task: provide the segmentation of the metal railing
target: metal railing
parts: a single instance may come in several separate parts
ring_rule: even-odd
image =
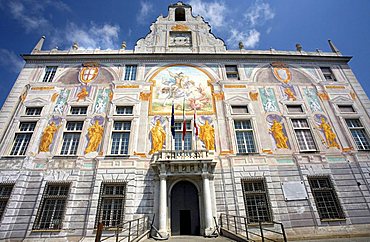
[[[158,151],[160,152],[154,154],[153,157],[153,161],[173,160],[187,160],[192,159],[190,160],[197,159],[202,159],[209,158],[211,155],[213,151],[201,150],[175,150],[169,151],[171,150],[167,150],[165,151]]]
[[[282,241],[286,242],[287,240],[283,224],[279,222],[272,221],[267,224],[261,223],[259,220],[258,225],[249,225],[246,217],[226,214],[220,214],[220,227],[233,233],[241,236],[245,237],[247,241],[257,241],[254,239],[262,240],[262,242],[267,241],[265,240],[272,241]],[[280,230],[275,230],[275,224],[277,228]]]
[[[108,227],[104,227],[103,224],[99,223],[98,228],[96,235],[95,242],[101,242],[109,239],[115,237],[115,241],[117,242],[122,241],[126,239],[127,242],[130,242],[149,232],[150,230],[150,225],[149,216],[144,216],[139,218],[124,222],[115,226]],[[114,232],[114,234],[104,235],[101,234],[105,233],[109,232],[107,231]]]

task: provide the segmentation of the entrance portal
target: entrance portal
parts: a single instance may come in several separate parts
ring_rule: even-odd
[[[171,229],[172,235],[199,235],[200,233],[199,207],[198,192],[197,188],[190,182],[185,181],[181,181],[176,184],[172,189],[171,194]]]

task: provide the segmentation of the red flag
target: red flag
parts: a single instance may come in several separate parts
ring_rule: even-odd
[[[183,125],[182,134],[182,138],[183,142],[185,140],[186,130],[186,125],[185,110],[185,99],[184,97],[183,106]]]
[[[198,128],[196,122],[196,109],[194,109],[194,122],[195,136],[196,138],[198,135]]]

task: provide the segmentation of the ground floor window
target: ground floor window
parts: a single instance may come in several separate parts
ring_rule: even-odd
[[[0,183],[0,219],[1,219],[4,213],[5,209],[10,197],[12,190],[14,186],[14,184],[8,184]]]

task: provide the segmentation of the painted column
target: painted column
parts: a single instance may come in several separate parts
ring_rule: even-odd
[[[211,194],[210,187],[209,176],[208,172],[204,172],[202,175],[203,181],[203,191],[204,211],[204,218],[205,236],[209,236],[213,232],[212,230],[213,224],[212,219],[213,221],[212,215],[212,211]]]
[[[160,232],[162,236],[167,236],[167,192],[166,175],[162,174],[159,175],[160,179],[160,188],[159,215],[159,232]]]

